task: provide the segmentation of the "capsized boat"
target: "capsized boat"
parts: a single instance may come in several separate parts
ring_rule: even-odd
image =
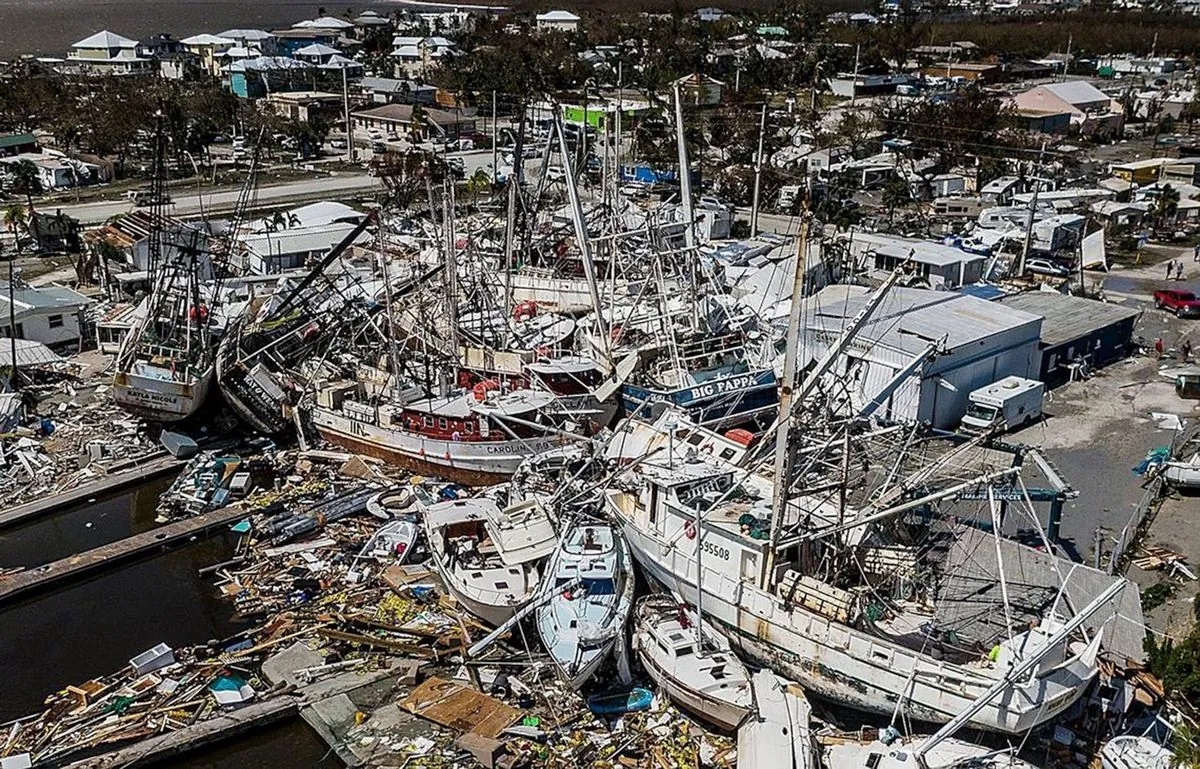
[[[434,566],[441,577],[448,592],[470,612],[493,626],[500,626],[534,595],[542,575],[541,564],[555,549],[557,542],[556,532],[544,508],[534,499],[501,509],[494,500],[486,496],[433,503],[424,507],[424,525]]]
[[[578,522],[563,537],[548,568],[555,592],[536,609],[536,624],[542,641],[566,679],[577,689],[587,683],[619,644],[624,644],[624,631],[633,603],[634,580],[631,560],[620,532],[609,524]]]
[[[729,731],[735,730],[754,705],[748,671],[730,649],[728,640],[698,620],[695,614],[666,594],[653,594],[641,598],[635,606],[634,619],[633,648],[639,660],[649,675],[674,703],[711,725]]]
[[[824,752],[824,761],[827,769],[862,769],[867,766],[876,769],[911,769],[914,765],[937,769],[947,769],[967,767],[974,769],[1037,769],[1034,765],[1016,757],[1008,750],[995,750],[976,744],[952,738],[941,739],[931,746],[929,737],[898,738],[886,743],[879,739],[838,741],[827,746]]]
[[[1172,488],[1190,491],[1200,490],[1200,453],[1195,453],[1186,461],[1169,461],[1164,464],[1162,473],[1165,481]]]
[[[769,670],[764,669],[756,672],[751,680],[756,709],[737,729],[738,769],[809,769],[818,766],[810,729],[811,708],[803,691],[794,683],[778,677]]]

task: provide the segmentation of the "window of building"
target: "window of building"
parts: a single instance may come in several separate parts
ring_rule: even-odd
[[[49,328],[53,329],[62,328],[64,324],[64,320],[62,315],[52,315],[48,317],[48,322]]]

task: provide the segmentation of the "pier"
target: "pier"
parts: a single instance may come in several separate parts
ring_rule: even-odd
[[[26,570],[0,580],[0,605],[20,596],[84,574],[110,566],[121,561],[171,544],[247,516],[249,512],[240,508],[226,507],[190,518],[166,524],[160,527],[68,557]]]
[[[16,525],[78,504],[91,498],[107,494],[166,474],[182,466],[183,462],[163,451],[125,464],[125,469],[110,470],[107,474],[93,481],[62,493],[50,495],[0,511],[0,529]]]

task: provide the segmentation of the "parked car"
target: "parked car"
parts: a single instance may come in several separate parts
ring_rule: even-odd
[[[137,207],[149,206],[159,202],[163,204],[169,204],[171,201],[170,196],[164,193],[161,196],[161,201],[157,200],[155,193],[149,189],[140,189],[138,190],[131,190],[126,193],[126,197]]]
[[[1070,270],[1063,266],[1047,259],[1035,258],[1026,260],[1025,265],[1026,271],[1031,273],[1059,277],[1065,277],[1070,274]]]
[[[1159,309],[1164,309],[1172,312],[1179,317],[1200,317],[1200,303],[1195,294],[1189,291],[1173,289],[1164,289],[1154,292],[1154,306]]]

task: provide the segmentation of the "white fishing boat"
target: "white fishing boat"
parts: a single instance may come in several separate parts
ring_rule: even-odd
[[[541,564],[557,547],[557,534],[544,508],[537,501],[527,501],[501,510],[494,500],[484,497],[434,503],[424,507],[424,525],[433,563],[450,594],[470,612],[492,626],[501,625],[534,595],[542,576]]]
[[[803,691],[795,683],[779,678],[766,669],[754,673],[752,687],[756,708],[752,715],[742,723],[737,732],[738,769],[811,769],[817,765],[815,746],[810,729],[811,708]]]
[[[808,691],[859,709],[890,714],[897,698],[906,697],[909,718],[937,723],[949,721],[1000,685],[1007,694],[992,697],[970,715],[971,726],[1017,734],[1057,716],[1077,699],[1095,675],[1100,632],[1083,644],[1070,634],[1098,605],[1068,621],[1050,611],[1037,624],[998,641],[993,652],[952,659],[921,646],[905,645],[860,623],[859,605],[850,591],[801,572],[795,554],[773,553],[762,526],[771,518],[773,480],[738,467],[746,446],[688,423],[682,415],[669,413],[653,425],[627,419],[610,442],[608,460],[623,464],[636,460],[606,491],[607,508],[622,528],[635,559],[652,579],[690,604],[700,603],[704,618],[729,638],[733,648],[753,661],[799,682]],[[815,526],[838,521],[838,508],[801,495],[789,502],[808,510]],[[1033,676],[1010,678],[1009,669],[1032,661]],[[697,549],[703,548],[703,594],[697,592]],[[762,582],[762,569],[773,560],[775,569]],[[1109,601],[1123,585],[1116,583],[1104,595]]]
[[[567,439],[555,430],[547,412],[556,399],[549,393],[528,390],[500,393],[482,388],[441,397],[394,401],[371,402],[360,381],[333,385],[318,393],[311,419],[324,440],[353,452],[369,455],[420,474],[436,476],[475,487],[505,482],[526,458],[561,445]]]
[[[914,765],[934,769],[950,769],[968,767],[972,769],[1037,769],[1034,765],[1014,756],[1010,750],[995,750],[972,743],[952,738],[941,739],[931,746],[929,737],[897,738],[886,744],[878,739],[868,741],[852,740],[837,740],[835,744],[827,745],[824,751],[824,762],[826,769],[911,769]]]
[[[536,624],[542,641],[566,679],[577,689],[581,688],[597,671],[614,650],[616,644],[624,644],[624,629],[632,607],[634,580],[631,561],[620,533],[617,529],[606,524],[579,523],[564,534],[547,570],[553,580],[555,592],[535,610]]]
[[[403,519],[395,519],[384,524],[372,534],[356,556],[356,560],[372,560],[380,564],[403,563],[412,551],[419,532],[419,525],[414,521]]]
[[[1123,735],[1111,739],[1101,748],[1100,755],[1102,769],[1171,769],[1173,755],[1171,751],[1148,737],[1131,735]]]
[[[722,730],[733,732],[754,706],[748,673],[723,636],[704,626],[695,614],[666,594],[653,594],[638,600],[634,614],[633,650],[648,674],[673,702],[702,720]]]
[[[198,368],[182,350],[164,347],[149,352],[149,357],[138,357],[129,361],[125,369],[115,372],[111,393],[114,402],[129,413],[156,422],[173,422],[182,420],[195,414],[208,398],[215,373],[211,363],[202,363]]]

